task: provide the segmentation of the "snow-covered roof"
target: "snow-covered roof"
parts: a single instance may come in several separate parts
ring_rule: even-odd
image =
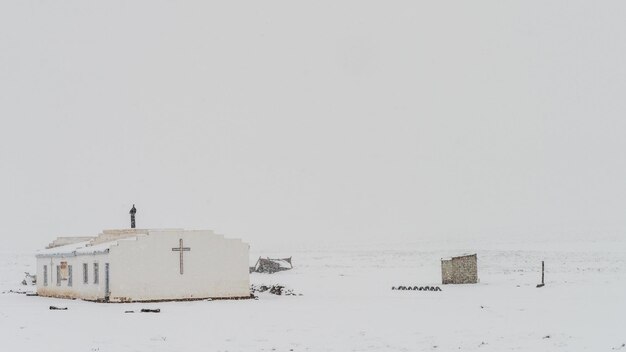
[[[107,236],[108,241],[103,241],[102,237],[106,236],[105,234],[87,241],[83,241],[70,244],[41,250],[37,252],[36,257],[63,256],[72,256],[89,254],[106,253],[113,246],[117,246],[120,241],[136,240],[137,236],[145,236],[145,234],[138,234],[133,236],[131,235],[125,234],[125,236],[111,237],[109,233]]]
[[[273,261],[277,263],[278,263],[281,268],[292,268],[291,262],[290,264],[287,260],[281,259],[274,259]]]
[[[63,246],[67,245],[74,244],[81,242],[89,241],[97,237],[95,236],[60,236],[62,237],[58,237],[45,248],[50,248]]]
[[[183,232],[206,231],[223,239],[223,235],[216,234],[208,230],[196,230],[170,229],[134,229],[112,229],[104,230],[97,236],[92,236],[60,237],[55,240],[45,249],[38,251],[36,257],[65,256],[71,256],[101,253],[106,253],[113,246],[117,246],[120,241],[133,241],[140,237],[147,236],[151,233],[168,232]],[[281,263],[281,266],[286,265]]]
[[[45,249],[37,252],[37,257],[42,257],[62,255],[69,255],[88,254],[103,253],[110,248],[110,246],[117,243],[117,241],[112,241],[91,246],[91,241],[85,241],[81,242],[75,243],[72,244]]]

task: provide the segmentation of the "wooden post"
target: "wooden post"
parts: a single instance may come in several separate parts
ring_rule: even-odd
[[[545,286],[544,280],[545,266],[544,261],[542,261],[542,277],[541,284],[539,284],[535,287],[539,288]]]

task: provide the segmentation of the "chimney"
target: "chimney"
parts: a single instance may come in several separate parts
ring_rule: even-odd
[[[130,211],[131,219],[131,228],[135,229],[135,215],[137,211],[134,204]]]

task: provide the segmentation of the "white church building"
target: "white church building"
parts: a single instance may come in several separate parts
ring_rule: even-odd
[[[43,296],[110,302],[123,302],[233,298],[250,298],[249,269],[249,245],[238,239],[227,239],[208,230],[156,229],[132,229],[106,230],[94,237],[60,237],[37,254],[37,294]]]

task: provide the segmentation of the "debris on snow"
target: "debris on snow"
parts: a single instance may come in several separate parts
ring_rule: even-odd
[[[392,290],[404,290],[423,291],[442,291],[441,287],[435,286],[394,286],[393,285]]]
[[[3,290],[2,294],[10,293],[21,294],[27,294],[30,292],[24,291],[17,291],[10,289],[12,290],[4,291]]]
[[[277,295],[294,296],[302,296],[302,294],[298,294],[294,293],[292,289],[286,289],[285,286],[279,285],[273,285],[269,286],[265,285],[251,285],[250,289],[252,294],[259,292],[260,293],[264,292],[268,292],[271,294]]]
[[[22,281],[21,284],[25,286],[31,285],[29,286],[36,285],[36,275],[32,275],[28,272],[25,272],[25,277]]]
[[[276,272],[282,271],[289,270],[293,269],[292,261],[292,257],[286,258],[265,258],[259,257],[254,267],[250,267],[250,273],[254,272],[261,273],[267,273],[272,274]]]
[[[156,308],[158,309],[141,309],[141,311],[139,312],[146,313],[160,313],[160,309]]]
[[[68,310],[68,308],[67,307],[63,307],[49,306],[49,310]]]

